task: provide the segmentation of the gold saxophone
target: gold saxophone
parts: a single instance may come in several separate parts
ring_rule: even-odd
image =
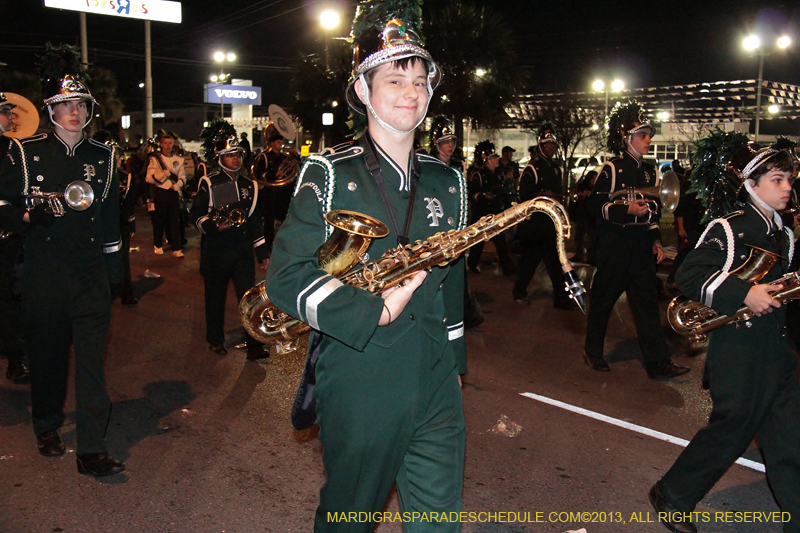
[[[709,332],[722,326],[733,323],[746,322],[755,315],[747,306],[742,306],[733,316],[723,315],[703,304],[688,299],[680,294],[670,302],[668,310],[668,320],[673,329],[678,333],[688,337],[690,342],[695,345],[705,343]],[[752,284],[758,283],[782,257],[772,252],[755,247],[751,247],[749,258],[738,268],[730,273]],[[782,303],[800,298],[800,272],[792,272],[774,281],[769,285],[783,285],[782,289],[773,293],[772,298]]]
[[[420,271],[446,265],[458,258],[462,253],[479,242],[488,240],[526,219],[534,212],[542,212],[550,216],[556,227],[558,256],[564,273],[565,289],[585,313],[584,290],[566,257],[565,242],[570,236],[570,227],[567,215],[562,205],[551,198],[538,197],[515,205],[499,214],[486,216],[464,229],[438,233],[425,240],[387,250],[381,257],[370,263],[364,263],[364,255],[372,239],[388,235],[388,229],[381,222],[362,214],[345,211],[331,211],[325,215],[326,220],[336,228],[316,254],[322,268],[345,283],[362,288],[376,295],[400,284]],[[239,306],[240,317],[247,332],[261,342],[278,346],[279,352],[292,351],[291,343],[304,333],[311,329],[308,325],[277,308],[269,299],[263,281],[244,294]]]

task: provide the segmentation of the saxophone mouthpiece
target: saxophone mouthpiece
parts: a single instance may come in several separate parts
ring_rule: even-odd
[[[571,270],[563,274],[566,289],[570,298],[575,301],[575,302],[583,313],[586,314],[585,294],[585,290],[575,271]]]

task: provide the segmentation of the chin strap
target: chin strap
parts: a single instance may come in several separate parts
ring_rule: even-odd
[[[750,195],[752,200],[760,207],[767,212],[773,212],[773,220],[779,229],[783,228],[782,220],[779,214],[771,207],[764,202],[757,194],[751,184],[752,180],[751,181],[749,178],[744,180],[744,186],[747,191]]]
[[[394,134],[403,135],[413,132],[425,119],[431,99],[433,93],[433,89],[430,82],[430,78],[427,78],[427,88],[428,98],[422,118],[416,123],[414,127],[406,131],[396,129],[385,122],[378,116],[371,104],[369,97],[369,87],[363,73],[358,76],[362,84],[362,95],[365,101],[365,105],[373,117],[378,122],[381,127]]]
[[[628,151],[637,156],[640,161],[643,157],[643,154],[634,149],[632,145],[626,135],[625,142],[628,148]]]
[[[47,107],[48,111],[48,115],[51,122],[55,127],[61,128],[65,132],[69,133],[64,127],[57,123],[54,119],[54,114],[50,104]],[[94,107],[93,103],[90,112],[87,119],[82,127],[83,130],[90,123],[93,116]]]
[[[220,167],[229,172],[231,172],[235,174],[242,168],[242,164],[240,162],[240,165],[236,168],[230,168],[226,166],[222,163],[222,159],[221,156],[218,162],[220,166]]]

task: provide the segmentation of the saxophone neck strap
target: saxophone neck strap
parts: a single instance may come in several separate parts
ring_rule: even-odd
[[[414,152],[411,153],[411,188],[402,233],[399,228],[394,210],[390,201],[380,165],[373,146],[373,142],[368,132],[360,137],[359,144],[363,149],[364,163],[366,168],[376,183],[399,245],[406,245],[410,243],[408,236],[411,223],[417,184],[420,174],[419,162]]]

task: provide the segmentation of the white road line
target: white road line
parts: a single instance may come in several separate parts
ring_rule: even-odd
[[[689,441],[641,426],[627,422],[582,408],[543,396],[532,393],[525,392],[520,395],[557,407],[601,421],[661,440],[664,441],[686,447]],[[760,472],[765,473],[765,466],[761,463],[742,458],[739,458],[735,463]]]

